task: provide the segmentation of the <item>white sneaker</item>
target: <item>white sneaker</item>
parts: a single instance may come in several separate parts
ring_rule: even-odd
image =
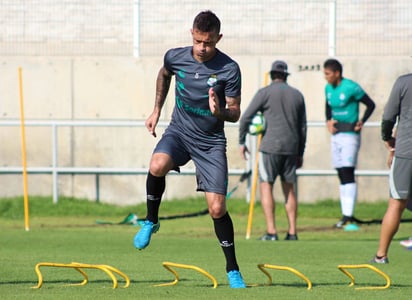
[[[400,242],[400,245],[408,249],[408,250],[412,250],[412,237],[407,240],[404,240]]]

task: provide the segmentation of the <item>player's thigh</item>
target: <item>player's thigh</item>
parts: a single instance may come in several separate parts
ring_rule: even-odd
[[[360,134],[342,133],[337,133],[332,138],[332,159],[334,168],[349,167],[355,167],[357,163],[358,154],[360,146]]]
[[[188,152],[185,144],[177,133],[172,130],[166,130],[162,137],[156,146],[153,152],[152,158],[153,164],[153,168],[157,162],[157,169],[166,166],[163,164],[168,164],[169,168],[179,171],[179,167],[184,165],[190,160],[190,156]],[[170,166],[170,160],[173,162]],[[171,158],[168,161],[167,157]],[[163,155],[166,154],[167,156]],[[151,166],[152,168],[152,161]]]
[[[331,138],[331,152],[332,164],[334,168],[338,168],[342,167],[342,154],[341,156],[342,150],[342,142],[340,138],[339,134],[333,134]]]
[[[227,191],[228,177],[228,169],[226,151],[226,146],[219,144],[211,145],[195,146],[190,150],[191,158],[195,165],[196,170],[197,188],[198,191],[202,191],[221,194],[222,195],[226,195]]]
[[[297,179],[296,171],[297,165],[297,157],[294,155],[285,155],[283,159],[283,167],[281,171],[280,175],[282,182],[284,182],[292,184],[296,183]]]
[[[281,163],[279,157],[279,155],[273,153],[259,152],[259,161],[258,166],[259,174],[259,178],[261,182],[267,182],[273,184],[275,181],[281,170]]]

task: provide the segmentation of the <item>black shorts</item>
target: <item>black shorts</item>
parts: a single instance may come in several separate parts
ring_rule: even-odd
[[[175,165],[174,170],[179,171],[179,167],[184,165],[191,160],[193,161],[196,171],[197,187],[197,191],[211,192],[226,195],[228,182],[228,169],[226,151],[226,143],[217,143],[213,142],[207,143],[185,136],[169,126],[155,148],[153,153],[166,153],[171,157]],[[186,188],[182,185],[182,189]]]
[[[296,179],[297,155],[282,155],[269,153],[259,152],[259,175],[260,181],[265,182],[274,183],[277,176],[280,176],[282,182],[296,183]]]

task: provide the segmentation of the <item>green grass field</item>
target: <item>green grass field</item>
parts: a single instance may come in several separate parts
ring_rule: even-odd
[[[377,247],[380,225],[363,225],[359,231],[349,232],[333,229],[332,224],[339,218],[339,203],[335,201],[324,201],[310,205],[299,205],[299,241],[262,242],[256,239],[264,232],[264,221],[260,205],[256,205],[251,239],[246,240],[245,235],[249,205],[244,200],[232,199],[227,203],[235,226],[237,255],[243,276],[250,287],[243,290],[233,290],[228,287],[225,271],[223,254],[214,235],[212,223],[208,215],[198,217],[162,221],[159,233],[155,234],[149,247],[142,251],[134,249],[132,241],[138,227],[130,225],[97,225],[96,220],[120,222],[130,211],[144,217],[145,205],[119,207],[78,200],[62,199],[55,206],[49,198],[30,197],[30,229],[27,233],[24,229],[23,202],[21,198],[0,200],[0,299],[260,299],[409,299],[412,292],[412,251],[403,250],[398,241],[412,236],[412,223],[403,223],[390,249],[390,265],[374,265],[391,277],[392,285],[387,290],[355,290],[356,287],[381,286],[385,284],[384,278],[368,269],[350,270],[356,280],[355,288],[348,286],[350,280],[336,267],[341,264],[365,264],[372,257]],[[90,282],[83,286],[67,286],[81,281],[83,277],[74,269],[45,267],[41,268],[44,280],[43,286],[39,289],[30,288],[37,285],[37,276],[34,269],[38,262],[108,264],[127,274],[131,281],[130,287],[122,288],[124,280],[118,276],[119,287],[113,290],[110,276],[99,270],[86,270]],[[192,270],[177,269],[180,279],[176,286],[158,287],[153,285],[173,281],[174,276],[161,265],[165,261],[198,266],[213,275],[218,281],[218,289],[212,289],[212,282],[206,277]],[[161,216],[200,211],[206,207],[202,198],[162,203]],[[272,277],[272,285],[266,286],[267,278],[256,266],[260,263],[292,267],[308,277],[314,286],[309,291],[305,282],[290,272],[279,270],[268,270]],[[386,202],[372,204],[358,203],[356,216],[361,219],[380,219],[386,208]],[[285,237],[286,219],[282,203],[278,204],[277,215],[280,237]],[[404,218],[412,218],[411,212],[405,212]]]

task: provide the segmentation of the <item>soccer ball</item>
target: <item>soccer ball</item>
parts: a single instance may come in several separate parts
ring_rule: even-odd
[[[265,131],[266,127],[266,123],[265,119],[262,114],[259,113],[254,116],[249,126],[249,134],[253,135],[257,135],[262,133]]]

